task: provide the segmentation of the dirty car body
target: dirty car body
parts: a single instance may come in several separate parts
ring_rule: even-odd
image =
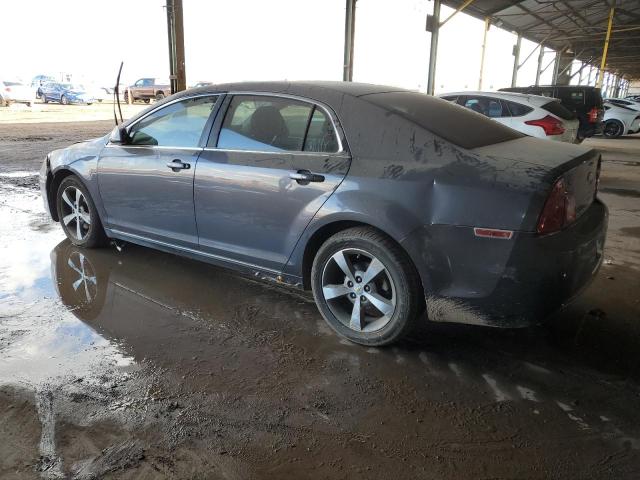
[[[55,191],[68,175],[77,177],[93,200],[107,236],[213,263],[300,288],[311,288],[313,260],[322,245],[339,232],[361,226],[375,230],[406,256],[418,275],[428,319],[514,328],[538,322],[578,294],[589,282],[601,264],[608,210],[596,196],[601,158],[596,151],[583,147],[544,141],[526,136],[447,101],[391,87],[337,82],[270,82],[215,85],[184,91],[154,105],[104,137],[52,152],[43,163],[40,180],[46,207],[58,222]],[[289,123],[286,142],[272,148],[242,136],[242,111],[244,99],[258,108],[266,102],[284,102],[279,116],[288,120],[309,108],[306,130]],[[176,140],[174,145],[146,145],[149,130],[136,145],[141,126],[182,103],[207,112],[189,141]],[[311,137],[317,112],[323,120],[322,134]],[[260,113],[274,113],[266,107]]]

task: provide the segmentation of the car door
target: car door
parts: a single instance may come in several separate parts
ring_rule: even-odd
[[[228,259],[237,263],[255,265],[275,271],[281,270],[305,228],[318,210],[338,186],[348,171],[351,157],[342,149],[335,118],[329,109],[306,100],[281,96],[236,94],[225,99],[226,114],[218,116],[208,146],[200,157],[195,177],[194,195],[200,247],[203,252]]]
[[[157,109],[142,117],[127,128],[129,140],[122,144],[109,143],[102,151],[98,164],[98,183],[106,214],[105,225],[114,231],[154,241],[196,249],[198,244],[193,201],[193,178],[198,157],[206,140],[218,96],[207,95],[192,97],[172,102]]]

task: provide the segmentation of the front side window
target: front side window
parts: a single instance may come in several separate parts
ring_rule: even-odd
[[[191,98],[173,103],[154,112],[137,123],[129,130],[130,144],[135,145],[168,146],[175,147],[198,147],[204,127],[211,114],[218,96],[208,96]]]
[[[305,134],[313,106],[310,104],[291,99],[265,96],[253,96],[237,95],[232,99],[227,112],[219,135],[217,147],[223,149],[259,151],[302,151],[304,142]]]
[[[139,87],[143,85],[144,79],[141,79],[135,82],[135,86]]]

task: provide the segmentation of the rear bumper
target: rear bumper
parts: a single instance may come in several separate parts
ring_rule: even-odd
[[[597,199],[574,224],[559,233],[543,236],[532,233],[517,232],[511,240],[476,238],[471,227],[435,226],[423,228],[409,236],[403,244],[418,267],[424,285],[429,319],[435,321],[466,323],[502,327],[522,327],[538,323],[569,302],[588,286],[601,265],[608,220],[607,207]]]

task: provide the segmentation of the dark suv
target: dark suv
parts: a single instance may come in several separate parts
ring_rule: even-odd
[[[546,86],[536,86],[503,88],[499,91],[523,93],[545,96],[549,97],[558,98],[564,106],[576,115],[580,122],[577,139],[581,141],[596,134],[601,133],[604,111],[601,91],[598,87],[579,85],[575,86],[567,85],[548,85]]]

